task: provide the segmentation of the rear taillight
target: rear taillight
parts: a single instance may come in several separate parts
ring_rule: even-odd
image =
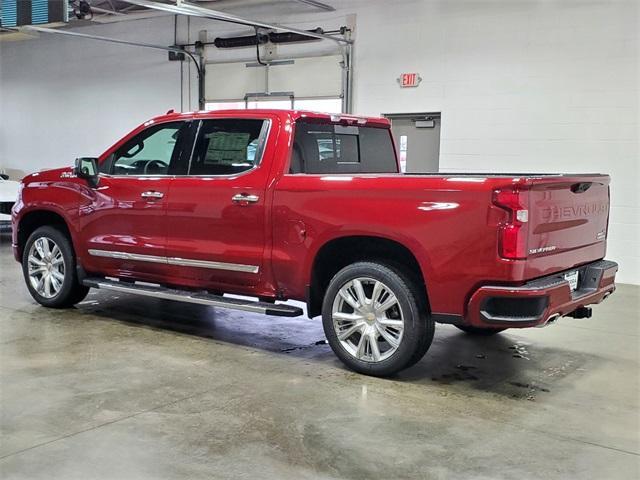
[[[528,207],[528,191],[522,191],[512,187],[496,190],[494,190],[493,203],[500,208],[508,212],[508,216],[506,221],[499,224],[499,233],[498,248],[500,256],[507,259],[527,259],[528,219],[529,212]]]

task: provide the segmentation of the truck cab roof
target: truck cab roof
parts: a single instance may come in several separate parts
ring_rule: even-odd
[[[212,118],[236,116],[258,116],[262,115],[275,116],[290,119],[295,122],[301,119],[331,123],[349,125],[357,125],[384,128],[390,128],[391,124],[388,119],[381,117],[354,115],[350,114],[319,112],[305,110],[273,109],[230,109],[228,110],[206,110],[180,113],[171,111],[166,114],[155,117],[149,122],[158,122],[170,120],[201,118]]]

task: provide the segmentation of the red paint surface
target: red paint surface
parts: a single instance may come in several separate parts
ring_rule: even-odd
[[[123,143],[153,123],[204,118],[267,118],[272,122],[263,160],[257,168],[240,175],[207,179],[196,177],[101,177],[98,188],[92,190],[83,179],[60,177],[72,171],[71,167],[32,174],[24,179],[22,195],[14,209],[14,247],[18,258],[17,233],[21,219],[31,211],[46,210],[58,213],[67,222],[79,260],[88,272],[226,292],[305,300],[315,255],[326,242],[345,236],[372,236],[396,241],[409,249],[417,259],[426,282],[432,312],[465,316],[467,322],[474,322],[474,302],[487,291],[484,286],[518,286],[529,280],[604,258],[607,241],[597,235],[607,229],[609,197],[607,175],[520,176],[516,175],[406,175],[397,174],[331,175],[287,174],[295,120],[309,116],[319,121],[390,128],[387,119],[341,116],[340,120],[325,114],[271,110],[246,110],[163,115],[140,126],[100,156],[101,162]],[[500,228],[510,221],[508,212],[493,203],[496,189],[515,188],[526,196],[529,213],[526,242],[527,250],[555,247],[520,260],[501,259],[498,248]],[[243,273],[102,258],[88,255],[89,248],[260,266],[259,274]],[[235,193],[258,194],[260,201],[247,207],[230,201]],[[141,200],[140,193],[151,189],[165,193],[162,200]],[[586,192],[574,193],[570,188],[578,183],[592,183]],[[565,301],[554,293],[554,302]]]

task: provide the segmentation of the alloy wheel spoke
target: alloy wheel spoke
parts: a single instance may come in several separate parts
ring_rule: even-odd
[[[45,266],[45,262],[36,258],[33,254],[28,256],[28,261],[30,264],[34,264],[40,266]]]
[[[379,361],[381,356],[378,343],[377,340],[377,334],[374,330],[369,336],[369,341],[371,349],[371,354],[374,361]]]
[[[49,240],[45,238],[40,238],[42,250],[44,253],[43,258],[47,258],[50,257],[51,253],[49,242]]]
[[[352,283],[355,291],[357,295],[357,300],[359,304],[360,307],[363,307],[368,303],[367,300],[362,283],[359,279],[354,279]]]
[[[398,348],[399,344],[399,340],[389,332],[382,326],[378,325],[376,325],[376,329],[389,345],[393,348]]]
[[[343,286],[339,291],[340,296],[355,310],[357,310],[360,308],[357,301],[356,300],[349,291],[347,286]]]
[[[357,313],[334,312],[332,315],[333,321],[354,322],[358,322],[364,320],[364,318],[361,314]]]
[[[382,312],[386,312],[388,309],[392,307],[398,303],[397,299],[393,293],[389,292],[389,296],[388,297],[376,310],[382,313]]]
[[[34,243],[35,248],[40,258],[40,259],[44,260],[46,257],[45,251],[44,250],[44,246],[43,246],[45,242],[43,238],[38,238]]]
[[[64,274],[59,271],[55,269],[54,268],[51,272],[52,277],[55,278],[58,282],[62,283],[64,280]]]
[[[357,348],[356,352],[356,356],[358,359],[362,359],[365,355],[366,351],[366,346],[368,342],[368,338],[370,338],[366,335],[361,335]]]
[[[374,285],[374,286],[371,298],[371,302],[375,309],[379,301],[380,296],[382,295],[385,290],[383,285],[382,282],[376,281]]]
[[[50,297],[52,296],[51,289],[52,285],[51,278],[50,274],[45,274],[44,277],[44,290],[45,296]]]
[[[338,337],[340,341],[344,341],[351,337],[351,336],[357,332],[362,332],[363,328],[363,323],[356,323],[343,330],[339,332]]]
[[[54,295],[58,292],[61,286],[61,281],[60,281],[52,274],[50,274],[50,277],[51,287]]]
[[[400,320],[384,318],[383,319],[379,319],[378,322],[385,327],[389,327],[394,328],[400,330],[402,330],[404,326],[404,321]]]
[[[43,275],[36,279],[36,282],[34,286],[35,290],[40,294],[44,294],[44,287],[45,275]]]

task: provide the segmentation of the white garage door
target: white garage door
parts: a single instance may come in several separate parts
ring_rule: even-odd
[[[342,55],[332,56],[297,58],[292,65],[276,65],[269,67],[268,85],[267,87],[264,67],[247,67],[246,62],[232,63],[208,64],[205,79],[205,94],[207,103],[213,103],[244,100],[247,94],[265,92],[267,88],[271,92],[292,92],[295,98],[303,99],[316,98],[339,98],[342,94]]]

